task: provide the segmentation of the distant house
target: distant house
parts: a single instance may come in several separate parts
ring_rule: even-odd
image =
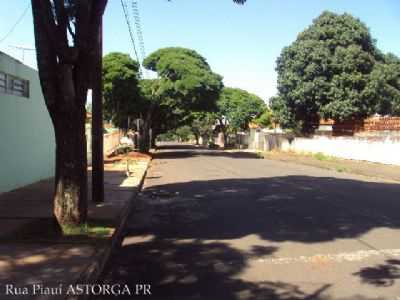
[[[37,71],[4,53],[0,51],[0,167],[0,193],[12,190],[31,183],[54,176],[55,164],[55,143],[53,127],[48,113],[45,104],[40,85]]]

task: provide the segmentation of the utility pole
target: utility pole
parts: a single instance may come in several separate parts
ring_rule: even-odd
[[[94,61],[92,81],[92,159],[92,198],[94,202],[99,203],[104,201],[104,173],[103,126],[103,109],[102,76],[102,54],[103,56],[102,44],[103,26],[101,21],[98,35],[96,51],[94,57]]]

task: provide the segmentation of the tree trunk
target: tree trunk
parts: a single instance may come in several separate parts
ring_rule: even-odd
[[[87,151],[85,129],[85,112],[84,107],[80,107],[78,112],[71,114],[59,113],[54,125],[56,140],[56,164],[55,185],[54,208],[54,214],[60,224],[65,225],[78,225],[86,222],[87,214]]]
[[[67,1],[31,0],[37,61],[40,81],[46,105],[53,123],[56,142],[56,164],[54,206],[54,214],[61,225],[80,225],[86,221],[87,213],[87,158],[85,128],[85,122],[86,114],[85,105],[89,83],[90,72],[92,69],[91,58],[95,50],[100,24],[108,0],[77,1],[74,23],[71,19],[70,11],[67,7]]]
[[[143,153],[148,153],[150,149],[150,134],[149,136],[150,124],[149,126],[148,122],[144,122],[143,126],[142,127],[141,137],[139,145],[139,151]]]
[[[152,148],[156,148],[156,136],[157,138],[156,133],[156,132],[153,128],[152,133],[151,139],[150,143],[151,141],[150,147]]]
[[[153,118],[153,113],[156,107],[154,103],[152,103],[149,108],[143,121],[143,124],[141,134],[141,138],[139,144],[139,151],[143,153],[148,153],[151,147],[152,139],[152,137],[150,137],[150,129],[152,128]]]

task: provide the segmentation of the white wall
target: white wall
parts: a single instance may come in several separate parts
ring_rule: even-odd
[[[284,151],[319,153],[320,152],[332,156],[348,159],[361,160],[386,164],[400,165],[400,138],[396,137],[351,137],[332,137],[316,136],[312,138],[295,138],[291,143],[286,139],[283,140],[281,144],[281,149]]]
[[[16,76],[29,81],[30,93],[29,98],[26,98],[8,94],[0,93],[0,193],[4,192],[44,179],[54,176],[55,162],[55,143],[53,127],[44,100],[41,89],[37,72],[33,69],[26,66],[12,58],[0,52],[0,71]]]

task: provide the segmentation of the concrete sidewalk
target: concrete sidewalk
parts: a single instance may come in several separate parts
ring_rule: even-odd
[[[54,183],[52,179],[41,181],[19,189],[0,195],[0,299],[14,299],[18,298],[31,299],[64,299],[64,295],[58,295],[55,290],[52,295],[46,295],[46,290],[38,291],[37,295],[32,295],[32,284],[41,284],[45,288],[64,286],[71,284],[88,282],[94,274],[98,274],[108,255],[120,228],[122,219],[126,217],[133,199],[141,185],[150,161],[150,157],[133,155],[130,159],[130,177],[126,173],[126,159],[120,157],[107,161],[105,168],[105,202],[97,205],[91,201],[91,195],[89,195],[88,222],[100,225],[110,229],[107,236],[81,237],[63,237],[49,230],[53,225],[52,211],[53,207],[52,198]],[[6,295],[7,284],[21,289],[14,291],[14,295]],[[25,286],[30,295],[23,296],[19,294]],[[89,179],[89,191],[92,184]]]

